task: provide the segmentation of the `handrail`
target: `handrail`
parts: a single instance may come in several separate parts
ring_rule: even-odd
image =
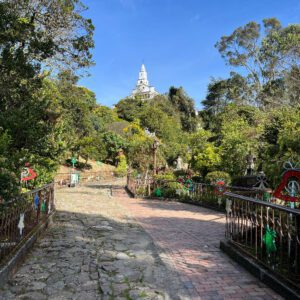
[[[23,242],[28,240],[34,233],[41,223],[46,222],[49,216],[55,211],[54,190],[54,183],[50,183],[31,191],[24,193],[17,198],[5,203],[0,206],[1,210],[0,215],[0,266],[13,256]]]
[[[237,194],[230,192],[225,192],[224,195],[227,196],[229,196],[238,199],[253,203],[258,204],[275,209],[277,209],[300,216],[300,210],[294,209],[284,206],[272,203],[249,197]]]

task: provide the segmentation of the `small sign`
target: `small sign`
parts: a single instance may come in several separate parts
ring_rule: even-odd
[[[71,162],[73,166],[73,169],[75,164],[76,164],[77,160],[75,157],[74,157],[71,158]]]

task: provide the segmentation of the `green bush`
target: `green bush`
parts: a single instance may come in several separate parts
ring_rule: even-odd
[[[205,180],[207,183],[212,184],[216,183],[216,181],[220,179],[224,180],[226,185],[229,185],[231,182],[231,178],[229,174],[225,172],[221,171],[213,171],[215,172],[211,172],[206,175]]]
[[[176,180],[176,178],[173,172],[167,172],[169,173],[158,174],[154,175],[154,179],[159,181],[162,180],[160,181],[167,180]]]
[[[117,177],[122,177],[126,176],[127,172],[127,163],[126,158],[124,154],[120,154],[122,155],[119,155],[117,159],[118,159],[118,165],[115,173]]]
[[[194,173],[190,170],[177,170],[173,172],[175,173],[174,174],[176,178],[181,177],[192,176],[193,174]]]

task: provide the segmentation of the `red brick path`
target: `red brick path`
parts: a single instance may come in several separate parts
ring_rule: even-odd
[[[241,267],[225,255],[219,248],[219,241],[224,238],[224,228],[225,220],[224,215],[207,209],[182,203],[151,200],[145,200],[123,197],[118,200],[144,228],[152,237],[154,241],[164,252],[163,259],[179,273],[182,281],[189,290],[192,299],[282,299],[280,296],[260,282]]]

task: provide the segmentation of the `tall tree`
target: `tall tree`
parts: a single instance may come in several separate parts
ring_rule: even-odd
[[[299,66],[300,50],[299,51],[300,35],[300,25],[290,25],[285,28],[283,28],[278,20],[273,18],[263,20],[264,33],[261,29],[261,25],[255,22],[251,22],[243,26],[236,29],[231,35],[223,36],[216,45],[217,48],[227,63],[233,67],[242,68],[250,88],[254,91],[250,100],[256,105],[267,107],[290,103],[290,99],[283,97],[281,83],[284,78],[286,72],[290,71],[292,67]]]
[[[20,166],[27,160],[35,164],[39,172],[39,179],[43,178],[42,173],[49,173],[53,172],[60,144],[56,141],[59,131],[57,127],[59,121],[60,111],[57,101],[53,99],[51,91],[59,94],[54,87],[46,84],[44,79],[46,75],[45,68],[50,67],[54,69],[68,67],[72,69],[88,66],[91,62],[90,49],[93,45],[92,38],[93,27],[90,21],[80,16],[77,9],[80,1],[36,0],[1,0],[0,5],[0,107],[1,111],[0,120],[0,128],[10,136],[9,151],[10,155],[9,160],[14,162],[13,171],[18,174]]]
[[[1,0],[7,9],[8,14],[17,16],[18,29],[22,29],[26,28],[31,31],[26,34],[22,34],[22,40],[17,42],[17,40],[14,41],[14,51],[22,51],[27,53],[29,62],[43,62],[43,65],[52,68],[72,68],[74,71],[80,68],[89,66],[92,62],[92,57],[90,49],[94,47],[93,34],[94,27],[91,20],[83,17],[82,14],[86,8],[80,0],[69,0],[65,1],[57,0]],[[12,35],[15,32],[13,27],[7,25],[6,31]],[[37,45],[43,46],[39,52],[35,51]]]
[[[189,132],[195,131],[197,127],[197,121],[195,111],[195,107],[193,99],[190,98],[186,93],[182,87],[178,88],[174,87],[170,87],[168,95],[168,98],[171,103],[176,109],[180,114],[181,124],[183,130]]]

